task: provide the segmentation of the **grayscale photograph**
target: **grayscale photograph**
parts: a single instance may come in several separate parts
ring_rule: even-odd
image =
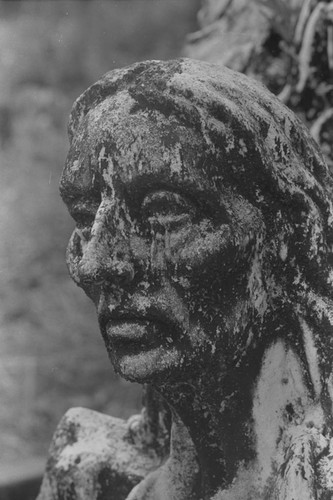
[[[0,328],[0,500],[333,500],[333,0],[0,0],[0,151],[1,229],[0,258],[1,292]]]

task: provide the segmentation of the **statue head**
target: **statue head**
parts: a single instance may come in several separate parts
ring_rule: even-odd
[[[305,360],[303,368],[311,391],[326,394],[332,356],[332,219],[332,180],[318,148],[301,122],[259,83],[225,68],[185,59],[167,62],[148,61],[110,72],[85,92],[74,104],[69,124],[70,150],[61,182],[61,194],[77,224],[68,247],[68,265],[73,278],[96,304],[100,326],[108,352],[117,371],[130,380],[142,382],[173,380],[200,371],[204,365],[219,366],[220,371],[249,370],[266,348],[280,338]]]

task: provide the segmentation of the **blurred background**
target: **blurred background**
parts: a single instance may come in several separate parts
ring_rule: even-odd
[[[45,457],[56,424],[67,409],[74,406],[84,406],[125,418],[139,410],[141,405],[141,392],[139,387],[116,378],[108,361],[99,333],[93,307],[85,296],[69,279],[65,263],[65,248],[73,225],[58,195],[58,184],[67,149],[66,124],[72,102],[83,90],[107,71],[140,60],[156,58],[167,59],[181,55],[185,34],[195,30],[199,0],[66,0],[0,1],[0,271],[1,275],[0,344],[0,469],[34,457]]]

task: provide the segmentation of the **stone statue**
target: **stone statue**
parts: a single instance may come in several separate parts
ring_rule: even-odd
[[[111,485],[108,495],[91,478],[89,494],[76,487],[73,463],[68,496],[49,486],[57,481],[57,461],[64,463],[68,433],[57,431],[62,448],[51,448],[48,485],[39,498],[113,498],[175,500],[203,499],[244,500],[323,500],[333,497],[332,401],[333,391],[332,180],[318,147],[301,121],[259,83],[224,67],[188,59],[164,62],[148,61],[108,73],[81,96],[74,105],[69,124],[70,150],[61,181],[61,195],[77,225],[68,247],[68,265],[72,278],[96,304],[100,328],[111,360],[117,372],[130,381],[150,384],[164,398],[172,412],[170,454],[163,460],[149,459],[142,480],[112,497],[112,467],[103,483]],[[114,435],[123,428],[119,441],[126,444],[127,452],[140,449],[139,443],[126,438],[124,423],[112,418]],[[96,413],[99,431],[105,417]],[[118,445],[112,449],[117,462]],[[93,461],[100,461],[96,452]]]

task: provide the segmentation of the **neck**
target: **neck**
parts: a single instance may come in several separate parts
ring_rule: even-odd
[[[199,497],[205,499],[211,498],[218,489],[227,489],[238,473],[239,463],[246,467],[252,465],[255,457],[254,451],[254,435],[253,428],[251,386],[249,378],[246,380],[238,374],[219,375],[217,368],[210,366],[206,372],[200,370],[200,377],[192,377],[185,382],[165,385],[159,389],[176,415],[173,437],[177,436],[177,440],[181,439],[182,431],[180,429],[182,425],[186,428],[194,447],[200,471],[199,475],[201,493]],[[173,453],[177,453],[177,448],[173,448]]]
[[[192,493],[177,498],[197,498],[208,500],[218,491],[224,492],[222,498],[253,498],[254,491],[257,498],[266,498],[265,493],[276,473],[272,467],[273,461],[279,470],[288,454],[288,440],[281,439],[281,428],[286,436],[291,435],[301,422],[307,430],[305,415],[312,406],[311,398],[304,382],[302,368],[297,357],[282,341],[278,341],[265,351],[264,359],[258,355],[255,368],[250,369],[249,363],[244,370],[218,369],[220,367],[210,365],[208,370],[200,370],[200,376],[194,376],[181,383],[160,385],[159,390],[175,413],[171,447],[171,463],[180,464],[184,453],[192,457],[191,462],[199,465],[199,473],[193,472],[192,484],[196,484],[197,496]],[[179,473],[179,465],[174,469]]]

